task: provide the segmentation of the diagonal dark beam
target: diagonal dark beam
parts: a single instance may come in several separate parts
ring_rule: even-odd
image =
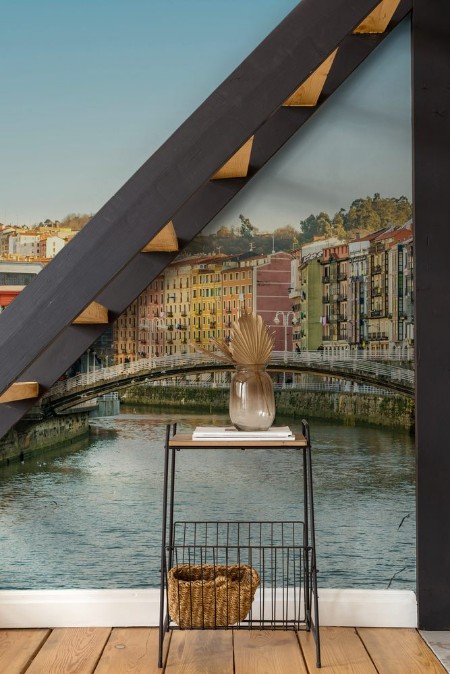
[[[256,132],[249,178],[221,181],[210,181],[185,204],[175,219],[176,229],[183,234],[179,246],[184,247],[247,183],[315,112],[342,83],[384,39],[410,11],[411,0],[402,0],[386,32],[378,35],[349,35],[342,42],[332,69],[328,77],[318,106],[303,108],[279,108],[269,120]],[[39,381],[44,392],[77,359],[104,330],[104,326],[68,326],[32,364],[19,378],[24,381]],[[124,311],[127,307],[170,262],[176,254],[138,254],[95,299],[109,308],[113,319]],[[20,419],[32,405],[32,401],[19,401],[0,406],[0,437]]]

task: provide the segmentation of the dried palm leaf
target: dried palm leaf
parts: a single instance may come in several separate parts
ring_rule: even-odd
[[[229,347],[224,341],[220,342],[214,338],[210,340],[222,354],[220,355],[215,352],[210,352],[195,344],[196,349],[201,351],[220,360],[230,362],[236,365],[265,365],[270,359],[273,348],[273,337],[269,332],[261,316],[247,312],[240,315],[239,320],[233,325],[231,339]]]

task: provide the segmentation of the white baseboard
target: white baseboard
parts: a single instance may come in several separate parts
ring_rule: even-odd
[[[9,628],[131,626],[157,626],[159,621],[159,590],[154,589],[136,590],[46,590],[0,591],[0,629]],[[319,593],[320,626],[412,627],[417,627],[417,606],[415,594],[411,591],[397,590],[321,589]]]

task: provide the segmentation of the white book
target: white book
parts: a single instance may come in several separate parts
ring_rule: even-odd
[[[269,440],[273,439],[286,440],[286,439],[293,440],[295,437],[288,426],[280,427],[272,427],[265,431],[240,431],[233,426],[221,427],[208,426],[204,427],[196,427],[191,437],[198,440],[205,439],[252,439]]]

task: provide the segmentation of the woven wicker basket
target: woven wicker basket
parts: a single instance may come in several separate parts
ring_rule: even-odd
[[[247,565],[178,565],[168,571],[168,603],[170,617],[182,628],[206,628],[223,627],[237,623],[244,619],[250,610],[253,599],[260,582],[259,574],[254,568]]]

